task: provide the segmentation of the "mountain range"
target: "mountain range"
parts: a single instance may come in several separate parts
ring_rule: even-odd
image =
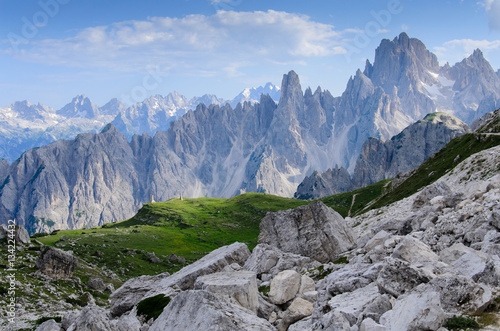
[[[156,95],[128,107],[116,98],[112,99],[102,107],[97,106],[87,96],[79,95],[66,105],[57,111],[50,107],[40,104],[34,105],[25,100],[16,102],[0,110],[0,159],[6,159],[11,163],[28,149],[46,145],[59,139],[74,139],[78,133],[90,132],[99,133],[107,123],[112,123],[120,129],[129,139],[135,134],[141,134],[145,132],[151,135],[160,130],[167,130],[171,121],[179,118],[191,109],[195,109],[198,104],[203,103],[207,105],[215,104],[222,105],[229,103],[234,107],[240,102],[257,102],[262,94],[269,94],[277,103],[279,99],[279,87],[268,82],[264,87],[247,88],[232,100],[225,100],[209,94],[189,99],[177,92],[172,92],[166,96]]]
[[[376,51],[374,64],[367,61],[364,71],[359,70],[349,80],[343,94],[337,98],[319,87],[314,92],[310,87],[303,91],[298,75],[293,71],[283,76],[278,105],[270,95],[261,95],[258,103],[245,102],[235,105],[199,104],[195,110],[189,110],[181,117],[171,121],[167,130],[149,134],[146,129],[161,129],[165,119],[141,112],[144,106],[138,104],[135,111],[122,110],[122,122],[108,125],[98,134],[92,133],[80,134],[73,140],[61,140],[43,147],[27,151],[11,165],[0,164],[0,183],[0,217],[4,219],[15,218],[32,232],[64,228],[82,228],[129,218],[152,196],[158,201],[164,201],[179,195],[194,197],[208,196],[227,197],[244,192],[262,192],[291,197],[304,178],[315,171],[322,172],[337,165],[353,173],[364,143],[371,137],[386,141],[430,113],[439,111],[451,114],[468,124],[485,113],[494,110],[500,99],[500,79],[479,50],[456,65],[439,66],[436,55],[427,50],[422,42],[403,33],[393,40],[383,40]],[[146,134],[140,135],[121,131],[117,128],[126,123],[128,111],[132,120],[139,119]],[[165,104],[169,101],[159,97],[146,107]],[[89,115],[94,108],[88,107],[81,115]]]

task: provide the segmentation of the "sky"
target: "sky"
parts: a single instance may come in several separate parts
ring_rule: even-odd
[[[225,99],[232,99],[245,88],[262,86],[268,82],[281,85],[282,75],[294,69],[299,75],[303,89],[309,86],[314,89],[319,86],[337,96],[343,92],[349,78],[359,68],[363,69],[367,59],[373,62],[375,50],[382,39],[393,39],[402,32],[423,41],[429,50],[436,54],[441,64],[459,62],[479,47],[496,71],[500,68],[500,0],[320,0],[316,1],[278,0],[22,0],[0,0],[0,108],[22,99],[60,109],[77,95],[84,94],[100,107],[114,97],[129,105],[156,94],[165,95],[175,90],[189,98],[209,93]]]

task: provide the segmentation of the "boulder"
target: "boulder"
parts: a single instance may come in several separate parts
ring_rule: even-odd
[[[487,284],[496,287],[500,286],[500,260],[489,260],[486,265],[483,271],[472,277],[477,282]]]
[[[44,274],[54,279],[70,279],[73,275],[74,270],[77,266],[77,258],[70,254],[59,249],[48,246],[44,246],[41,250],[40,255],[38,259],[35,264],[38,269]]]
[[[91,277],[90,279],[89,277],[88,286],[92,289],[101,292],[105,290],[106,288],[106,286],[103,281],[100,277]]]
[[[452,264],[459,259],[464,255],[468,253],[473,253],[482,257],[486,260],[486,254],[483,253],[472,248],[468,247],[461,243],[456,243],[451,246],[442,250],[439,254],[439,259],[443,262],[448,264]]]
[[[259,243],[264,243],[278,248],[284,252],[292,253],[310,257],[320,262],[325,263],[336,260],[339,255],[355,247],[355,242],[352,231],[340,214],[339,214],[319,201],[311,204],[293,209],[269,213],[262,219],[260,226]]]
[[[267,321],[256,316],[254,313],[215,294],[204,290],[189,290],[179,294],[167,305],[162,313],[154,322],[149,329],[149,331],[179,330],[188,331],[197,331],[201,330],[208,331],[222,330],[227,331],[237,331],[246,330],[251,331],[276,330],[276,328]]]
[[[312,303],[301,298],[295,298],[284,314],[282,319],[278,325],[278,331],[286,331],[290,325],[306,317],[311,315],[313,311],[313,305]]]
[[[482,312],[490,303],[492,299],[492,293],[489,287],[476,283],[467,277],[459,275],[446,275],[437,277],[427,284],[430,289],[439,293],[440,300],[442,308],[448,313],[457,313]]]
[[[341,312],[337,311],[331,311],[326,314],[322,316],[319,320],[313,322],[311,330],[320,330],[351,331],[353,330],[348,319]]]
[[[370,318],[366,318],[368,319],[363,320],[360,326],[359,331],[386,331],[386,327],[383,325],[381,325],[376,322],[372,319]]]
[[[349,322],[351,326],[358,323],[358,319],[369,305],[377,299],[380,295],[377,285],[373,283],[366,287],[358,289],[354,291],[341,294],[334,297],[328,301],[328,305],[332,311],[340,312]]]
[[[57,331],[61,330],[61,326],[56,322],[52,319],[51,319],[44,322],[37,327],[35,331]]]
[[[14,233],[10,232],[8,226],[4,224],[0,225],[0,235],[2,238],[6,238],[14,239],[16,243],[21,244],[27,244],[31,243],[31,240],[29,235],[27,231],[24,227],[23,225],[17,225],[16,224]],[[13,238],[12,238],[12,234],[14,235]]]
[[[480,274],[485,270],[486,264],[486,258],[485,258],[474,252],[468,252],[452,263],[452,265],[458,273],[467,277],[472,278]]]
[[[139,331],[141,328],[141,322],[139,321],[135,315],[123,315],[117,320],[113,320],[112,323],[114,327],[115,327],[117,331]]]
[[[424,272],[410,265],[410,263],[399,259],[389,258],[384,262],[386,263],[378,275],[377,280],[377,284],[381,293],[388,293],[396,298],[420,284],[429,282],[432,278]]]
[[[413,264],[414,263],[438,262],[439,256],[433,252],[431,248],[424,243],[417,239],[409,235],[408,235],[397,245],[392,255],[393,258],[398,258]]]
[[[295,298],[300,288],[301,282],[301,275],[293,270],[286,270],[279,273],[272,280],[270,285],[269,298],[274,304],[283,304]]]
[[[227,298],[231,301],[240,305],[256,313],[259,307],[258,292],[255,272],[246,271],[239,271],[237,272],[221,272],[199,277],[195,283],[194,288],[200,290],[205,290]]]
[[[246,262],[243,267],[246,270],[256,272],[258,277],[264,281],[269,281],[280,272],[286,270],[294,270],[298,272],[304,269],[309,269],[317,267],[321,265],[320,263],[310,258],[291,253],[285,253],[275,247],[265,244],[258,244],[253,250],[251,255]]]
[[[447,317],[441,306],[440,297],[439,293],[435,291],[427,284],[421,284],[414,290],[400,297],[396,302],[393,309],[385,313],[380,319],[380,324],[384,325],[387,331],[398,331],[405,330],[409,331],[428,330],[437,330],[444,322]]]
[[[298,295],[302,297],[305,293],[310,292],[314,292],[316,289],[315,283],[313,279],[306,275],[302,275],[301,277],[301,281],[299,290]]]
[[[152,289],[156,287],[159,282],[170,275],[168,272],[154,276],[142,276],[128,280],[118,289],[111,294],[109,298],[111,305],[110,311],[113,316],[117,316],[121,315],[132,308],[134,306]]]
[[[70,311],[71,312],[67,312],[63,317],[61,322],[61,326],[63,330],[67,330],[76,320],[79,316],[80,312]]]
[[[105,309],[92,305],[87,305],[82,311],[74,323],[71,324],[67,331],[85,331],[89,330],[96,331],[118,331],[111,322]]]
[[[111,311],[114,316],[120,315],[129,310],[140,301],[145,298],[154,296],[158,294],[172,295],[177,292],[172,288],[183,290],[192,289],[197,278],[204,275],[215,273],[221,271],[227,266],[235,263],[243,265],[250,255],[248,247],[244,244],[236,242],[230,245],[218,248],[192,264],[188,265],[172,275],[167,273],[152,277],[146,276],[142,276],[138,278],[129,280],[110,296],[111,306]]]

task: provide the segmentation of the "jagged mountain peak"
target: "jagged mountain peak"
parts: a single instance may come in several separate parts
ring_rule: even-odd
[[[86,118],[90,119],[95,118],[99,116],[99,107],[92,102],[89,98],[82,94],[79,94],[72,99],[72,101],[56,112],[59,115],[61,115],[67,118]]]
[[[283,77],[281,91],[281,99],[279,100],[285,100],[291,97],[296,94],[300,91],[300,95],[302,96],[302,90],[299,77],[296,72],[292,70],[288,74],[284,74]]]

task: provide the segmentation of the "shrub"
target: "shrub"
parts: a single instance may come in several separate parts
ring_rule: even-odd
[[[445,327],[451,330],[458,330],[475,329],[479,329],[480,325],[473,318],[461,316],[455,316],[447,320],[444,326]]]

